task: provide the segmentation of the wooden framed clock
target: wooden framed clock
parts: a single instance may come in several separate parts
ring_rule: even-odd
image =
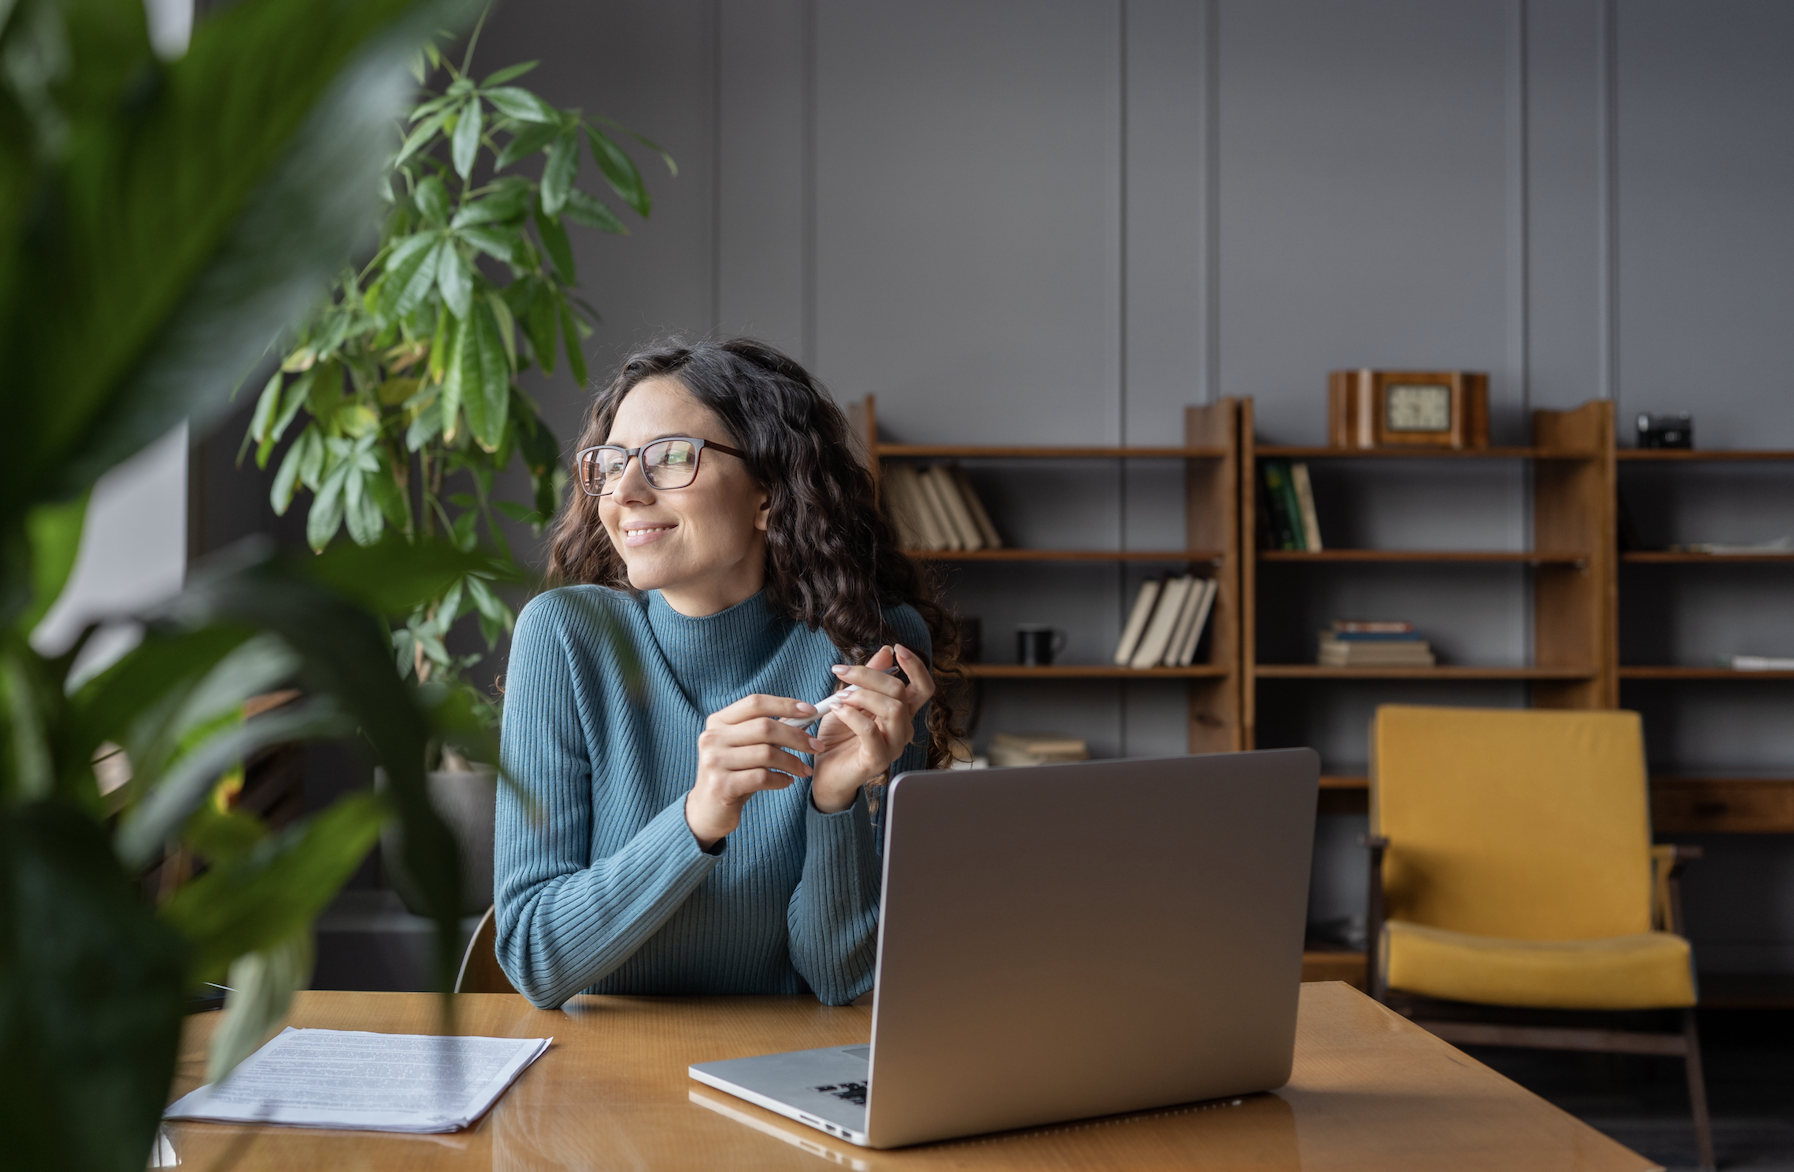
[[[1363,449],[1428,447],[1446,449],[1471,449],[1488,447],[1487,373],[1475,372],[1424,372],[1359,369],[1334,371],[1329,375],[1329,434],[1331,446]]]

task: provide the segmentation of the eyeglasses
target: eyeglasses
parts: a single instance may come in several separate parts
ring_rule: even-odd
[[[630,459],[639,456],[642,473],[652,487],[663,490],[679,489],[689,486],[697,476],[702,451],[708,447],[745,460],[747,453],[718,442],[692,437],[668,437],[634,449],[605,445],[583,449],[576,454],[576,465],[580,486],[587,495],[602,496],[611,494],[624,474]]]

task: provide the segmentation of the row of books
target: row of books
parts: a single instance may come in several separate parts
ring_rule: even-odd
[[[1000,767],[1033,765],[1086,760],[1090,757],[1086,740],[1050,733],[996,733],[989,747],[988,756],[990,765]]]
[[[1308,468],[1305,463],[1275,458],[1261,461],[1261,513],[1265,523],[1264,537],[1268,548],[1289,551],[1322,552],[1323,546]]]
[[[905,548],[938,551],[972,551],[1002,548],[1002,540],[973,488],[958,465],[938,464],[923,469],[904,462],[892,462],[884,469],[883,492],[886,509]]]
[[[1139,669],[1161,666],[1182,667],[1191,665],[1218,591],[1216,580],[1188,575],[1168,576],[1143,582],[1113,657],[1114,664]]]
[[[1430,667],[1436,663],[1428,642],[1420,636],[1411,622],[1375,620],[1335,620],[1329,629],[1320,632],[1318,662],[1323,667]]]

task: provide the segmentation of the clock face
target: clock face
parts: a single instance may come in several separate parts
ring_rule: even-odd
[[[1443,433],[1451,430],[1451,388],[1444,384],[1390,384],[1385,389],[1385,430],[1393,432],[1416,432]]]

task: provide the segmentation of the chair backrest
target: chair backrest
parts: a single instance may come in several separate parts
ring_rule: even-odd
[[[1388,917],[1466,933],[1515,939],[1548,940],[1589,939],[1650,931],[1652,887],[1648,795],[1640,719],[1636,713],[1623,711],[1453,708],[1391,705],[1378,708],[1372,724],[1372,831],[1389,839],[1383,880]]]
[[[489,907],[479,922],[467,947],[454,989],[458,993],[516,993],[515,989],[500,966],[495,952],[496,938],[495,907]]]

